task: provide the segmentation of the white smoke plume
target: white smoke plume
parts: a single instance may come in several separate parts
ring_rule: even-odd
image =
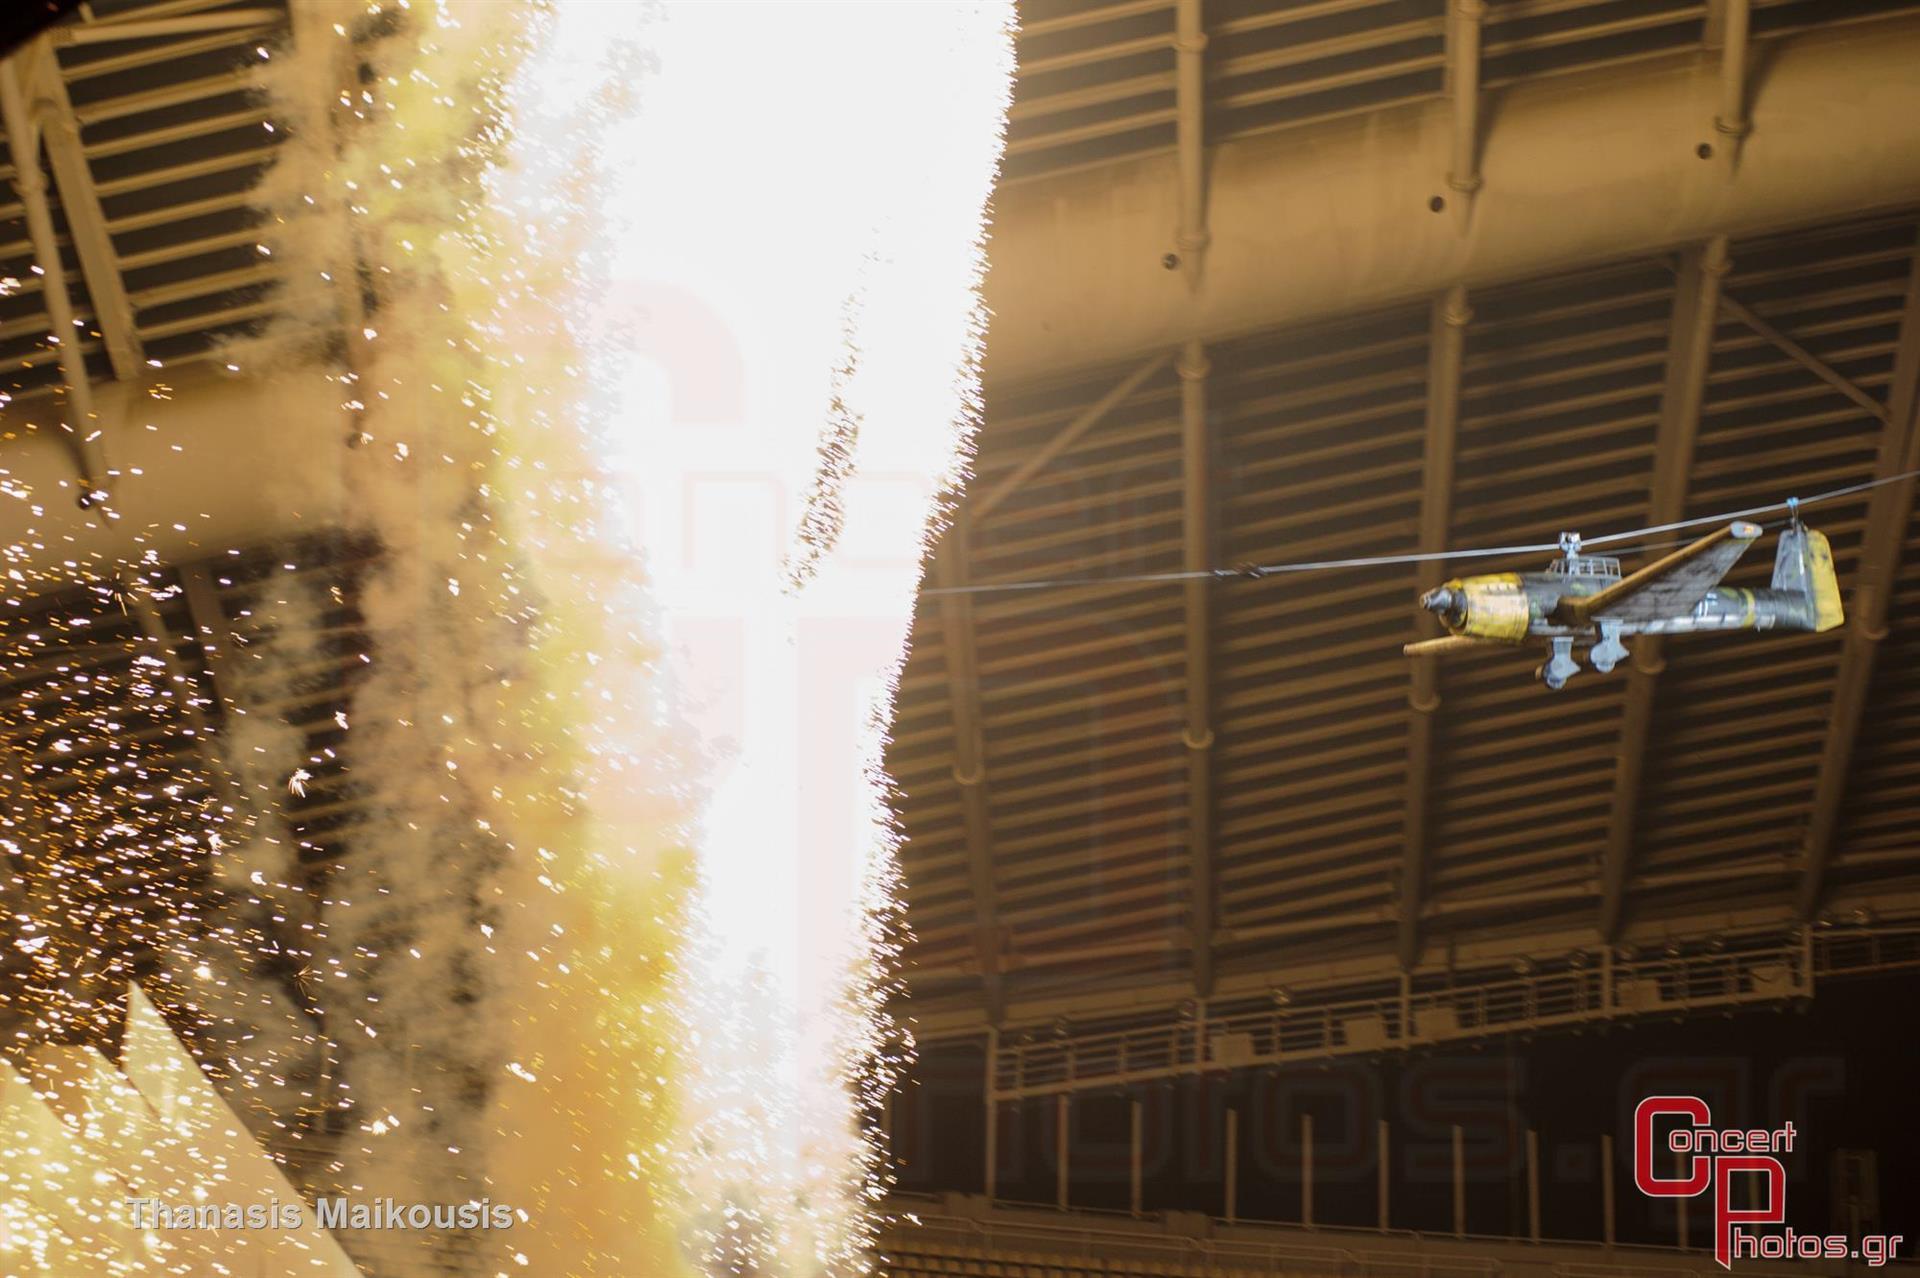
[[[359,420],[354,499],[384,555],[360,602],[375,649],[350,711],[343,756],[368,812],[327,895],[327,1023],[344,1046],[355,1130],[340,1155],[347,1188],[419,1201],[488,1196],[526,1214],[521,1228],[471,1244],[476,1273],[847,1275],[870,1269],[871,1200],[886,1187],[868,1116],[903,1047],[882,1013],[897,914],[892,821],[879,759],[926,543],[977,411],[983,216],[998,158],[1011,74],[1010,4],[665,4],[397,0],[339,6],[339,24],[310,24],[274,76],[295,138],[261,196],[278,219],[269,246],[290,273],[289,318],[236,360],[329,359]]]

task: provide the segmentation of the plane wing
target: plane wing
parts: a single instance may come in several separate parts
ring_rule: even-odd
[[[1642,568],[1600,592],[1582,597],[1563,597],[1554,611],[1554,619],[1566,625],[1584,625],[1599,617],[1629,621],[1642,621],[1688,615],[1710,589],[1717,585],[1762,531],[1758,524],[1740,520]]]
[[[1464,635],[1448,635],[1409,643],[1403,646],[1404,654],[1411,657],[1427,656],[1434,657],[1449,657],[1467,652],[1493,648],[1511,649],[1513,645],[1496,640]]]

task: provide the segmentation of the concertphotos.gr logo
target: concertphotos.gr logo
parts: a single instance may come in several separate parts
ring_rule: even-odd
[[[1649,1197],[1694,1197],[1712,1189],[1715,1260],[1729,1270],[1735,1258],[1857,1259],[1878,1268],[1893,1259],[1902,1235],[1866,1235],[1855,1241],[1844,1235],[1799,1234],[1791,1229],[1758,1234],[1746,1226],[1785,1224],[1786,1172],[1777,1154],[1792,1154],[1796,1131],[1791,1121],[1776,1129],[1713,1128],[1708,1104],[1695,1096],[1659,1096],[1643,1099],[1635,1109],[1633,1138],[1635,1183]],[[1762,1192],[1746,1207],[1733,1206],[1733,1178],[1742,1173],[1760,1178]],[[1676,1174],[1664,1177],[1655,1171],[1655,1150],[1659,1144],[1676,1156]],[[1656,1121],[1663,1118],[1683,1120],[1669,1131],[1664,1142],[1655,1141]]]

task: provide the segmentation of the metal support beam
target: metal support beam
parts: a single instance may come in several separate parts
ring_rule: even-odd
[[[146,582],[129,574],[120,574],[119,594],[146,644],[165,672],[166,689],[194,737],[194,747],[207,773],[207,782],[218,796],[228,820],[244,827],[253,823],[254,808],[213,743],[213,725],[208,724],[199,684],[175,650],[175,636],[162,615]]]
[[[1130,1101],[1130,1215],[1138,1219],[1143,1213],[1143,1123],[1142,1102],[1136,1098]]]
[[[1708,27],[1708,43],[1720,48],[1720,87],[1719,106],[1714,121],[1717,145],[1730,165],[1737,160],[1742,143],[1751,130],[1746,98],[1747,61],[1750,39],[1750,0],[1711,0]]]
[[[228,694],[232,681],[230,660],[234,644],[233,633],[221,602],[218,588],[205,563],[183,565],[179,570],[184,596],[215,694],[227,715],[232,715],[243,710]]]
[[[998,1114],[996,1088],[997,1059],[999,1048],[999,1031],[997,1025],[990,1024],[986,1034],[984,1096],[984,1167],[983,1184],[984,1196],[990,1205],[997,1197],[998,1144]]]
[[[1191,943],[1194,982],[1199,998],[1210,997],[1213,984],[1213,937],[1215,918],[1215,874],[1212,851],[1212,799],[1211,752],[1214,742],[1210,711],[1210,582],[1196,577],[1185,585],[1185,683],[1186,721],[1183,737],[1188,763],[1188,858]],[[1187,571],[1203,571],[1211,566],[1210,485],[1211,460],[1206,415],[1209,365],[1203,345],[1195,341],[1184,344],[1177,365],[1181,386],[1183,459],[1183,565]]]
[[[1176,952],[1178,945],[1164,936],[1145,941],[1053,948],[1038,952],[1023,952],[1009,944],[1003,947],[1001,954],[1001,967],[1004,973],[1024,969],[1107,962],[1119,958],[1166,955]]]
[[[986,301],[993,315],[984,372],[1000,386],[1167,351],[1190,337],[1211,342],[1272,327],[1429,298],[1459,280],[1488,285],[1552,274],[1575,264],[1653,256],[1681,245],[1858,215],[1861,209],[1908,207],[1920,176],[1920,14],[1899,14],[1767,38],[1765,146],[1748,146],[1735,177],[1698,159],[1691,145],[1674,146],[1676,121],[1705,120],[1718,96],[1719,66],[1689,55],[1652,61],[1626,76],[1613,66],[1522,81],[1502,89],[1498,114],[1483,114],[1477,169],[1482,180],[1466,230],[1428,211],[1454,131],[1450,112],[1426,101],[1219,143],[1208,148],[1206,280],[1198,294],[1158,266],[1179,216],[1179,157],[1171,151],[1005,185],[996,193]]]
[[[1723,292],[1720,297],[1721,308],[1772,344],[1812,374],[1841,393],[1868,414],[1884,422],[1892,420],[1887,407],[1858,385],[1741,302]]]
[[[331,74],[307,77],[306,126],[314,133],[322,162],[336,159],[342,151],[342,135],[349,127],[341,97],[346,87],[357,83],[358,72],[352,42],[334,38],[335,17],[332,6],[321,0],[288,0],[288,18],[294,45],[317,66],[326,66]],[[371,363],[365,297],[361,281],[364,256],[359,250],[358,219],[349,217],[347,221],[346,260],[330,264],[328,287],[342,321],[347,366],[355,375]],[[356,413],[350,440],[361,441],[360,416]]]
[[[1314,1138],[1313,1117],[1309,1111],[1301,1115],[1300,1139],[1301,1143],[1302,1211],[1301,1224],[1308,1229],[1314,1228],[1314,1167],[1313,1154]]]
[[[1481,33],[1486,6],[1484,0],[1449,0],[1446,28],[1446,92],[1451,104],[1451,133],[1450,162],[1446,177],[1457,225],[1465,230],[1475,197],[1483,182],[1479,170],[1479,109]]]
[[[1204,118],[1205,105],[1204,60],[1207,38],[1204,29],[1203,0],[1176,0],[1176,129],[1179,193],[1179,216],[1175,239],[1176,263],[1192,290],[1199,291],[1205,254],[1209,242],[1206,205]]]
[[[1382,1118],[1377,1121],[1376,1131],[1377,1165],[1377,1223],[1379,1232],[1386,1233],[1390,1228],[1390,1189],[1391,1177],[1389,1120]]]
[[[1528,1224],[1530,1240],[1537,1244],[1542,1240],[1541,1227],[1541,1210],[1539,1168],[1539,1146],[1537,1129],[1529,1128],[1526,1133],[1525,1153],[1526,1157]]]
[[[151,20],[95,20],[69,24],[55,30],[51,36],[60,45],[80,45],[151,39],[229,31],[238,34],[254,30],[267,30],[278,25],[282,15],[271,9],[248,9],[188,15]]]
[[[66,393],[65,424],[86,487],[80,498],[83,505],[98,504],[110,489],[110,473],[83,353],[40,161],[40,139],[31,119],[17,64],[0,61],[0,110],[15,165],[14,179],[25,212],[35,263],[43,277],[43,290]]]
[[[1056,1097],[1056,1117],[1055,1122],[1056,1204],[1058,1211],[1068,1211],[1070,1203],[1071,1093],[1063,1093]]]
[[[0,409],[0,433],[9,436],[7,471],[36,500],[0,503],[0,544],[15,544],[21,552],[8,561],[39,588],[60,588],[80,576],[106,577],[114,564],[154,557],[158,563],[180,563],[224,554],[231,548],[338,526],[351,512],[338,441],[348,428],[337,388],[318,371],[304,366],[267,377],[227,377],[204,365],[168,377],[173,393],[163,401],[149,397],[144,382],[106,382],[94,388],[96,411],[105,422],[127,421],[136,411],[146,429],[125,432],[112,451],[121,476],[112,497],[113,522],[77,508],[72,498],[79,490],[71,449],[55,432],[29,426],[46,422],[46,402],[23,399]],[[181,439],[192,439],[192,448],[175,447]]]
[[[975,656],[972,596],[954,589],[965,585],[969,521],[966,507],[962,504],[935,559],[940,581],[951,589],[941,596],[942,627],[954,739],[953,777],[962,794],[971,888],[974,899],[977,955],[990,1022],[998,1025],[1004,1010],[1001,937],[997,913],[997,893],[992,854],[982,730],[979,717],[979,686]]]
[[[1438,554],[1446,549],[1450,526],[1466,328],[1471,318],[1465,287],[1456,285],[1433,303],[1430,330],[1423,488],[1418,549],[1422,554]],[[1418,961],[1421,943],[1420,923],[1430,851],[1429,812],[1433,754],[1439,704],[1437,661],[1428,656],[1411,659],[1403,858],[1400,872],[1398,932],[1402,968],[1412,968]],[[1418,567],[1418,585],[1422,592],[1439,584],[1446,575],[1445,561],[1429,560]],[[1431,637],[1437,624],[1429,613],[1419,613],[1417,638]]]
[[[1650,484],[1648,523],[1656,526],[1682,519],[1720,306],[1721,283],[1729,269],[1726,237],[1719,237],[1683,256],[1675,292]],[[1619,931],[1633,858],[1647,744],[1651,730],[1659,675],[1665,670],[1661,637],[1647,634],[1634,641],[1616,756],[1613,795],[1604,860],[1599,935],[1609,942]]]
[[[1224,1189],[1224,1219],[1231,1224],[1237,1220],[1238,1192],[1238,1152],[1239,1136],[1238,1115],[1235,1109],[1230,1108],[1225,1111],[1225,1166]]]
[[[968,507],[972,520],[977,523],[1106,417],[1112,410],[1138,390],[1150,378],[1167,364],[1173,356],[1164,352],[1147,359],[1059,430],[1042,448],[1020,465],[994,488],[969,502]]]
[[[32,126],[39,130],[104,345],[115,377],[124,380],[143,376],[145,358],[119,260],[92,177],[77,118],[51,41],[43,37],[17,56],[25,69],[24,84]]]
[[[1819,910],[1837,843],[1838,822],[1881,640],[1886,636],[1889,605],[1914,508],[1915,482],[1912,478],[1875,488],[1871,493],[1824,746],[1804,843],[1804,870],[1797,901],[1800,918],[1810,921]],[[1889,411],[1874,476],[1879,480],[1920,468],[1920,296],[1920,247],[1917,243],[1909,277],[1888,402]]]

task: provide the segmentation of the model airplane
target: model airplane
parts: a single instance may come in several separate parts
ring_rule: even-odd
[[[1638,634],[1673,634],[1746,629],[1814,632],[1842,625],[1843,613],[1829,545],[1822,533],[1805,528],[1796,517],[1780,534],[1770,588],[1732,589],[1718,584],[1763,529],[1739,520],[1623,578],[1617,558],[1582,555],[1578,534],[1562,535],[1563,556],[1544,572],[1494,574],[1450,580],[1421,597],[1421,606],[1439,617],[1450,635],[1405,645],[1407,655],[1440,655],[1492,645],[1517,645],[1545,639],[1551,652],[1536,674],[1550,688],[1559,690],[1580,667],[1573,654],[1576,643],[1588,645],[1587,661],[1604,674],[1628,654],[1622,638]]]

